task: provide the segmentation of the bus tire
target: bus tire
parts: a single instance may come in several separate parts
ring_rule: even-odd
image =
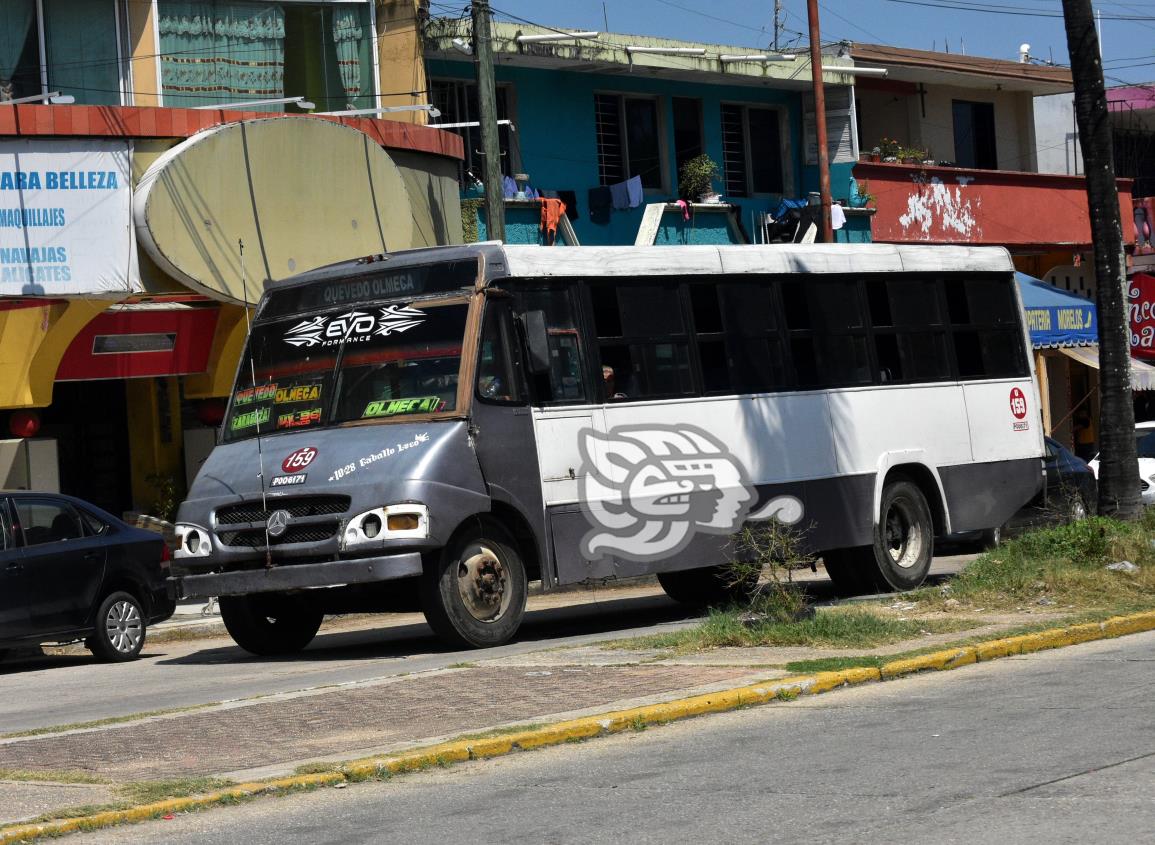
[[[527,597],[528,581],[523,562],[514,541],[502,527],[490,521],[480,521],[458,533],[445,548],[426,565],[420,585],[422,611],[434,632],[448,645],[460,648],[485,648],[505,644],[515,635],[523,619]]]
[[[709,567],[658,573],[656,577],[664,592],[673,600],[690,605],[720,605],[750,601],[757,589],[759,573],[755,571],[736,573],[728,563]]]
[[[256,594],[220,597],[218,604],[226,630],[239,646],[250,653],[261,656],[272,656],[294,654],[304,649],[314,638],[323,620],[324,613],[312,603],[302,597],[281,593],[260,593]]]
[[[934,526],[930,508],[924,495],[916,484],[904,477],[887,483],[882,492],[878,522],[874,531],[874,541],[867,570],[875,585],[881,590],[905,591],[922,585],[929,570],[933,556]]]

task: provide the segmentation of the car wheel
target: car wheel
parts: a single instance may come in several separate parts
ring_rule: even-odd
[[[982,550],[992,550],[1001,546],[1002,532],[1002,526],[997,526],[984,530],[981,535],[980,546]]]
[[[426,619],[437,635],[446,643],[454,647],[481,648],[502,645],[514,636],[524,616],[528,582],[523,563],[514,542],[498,524],[485,521],[458,534],[435,559],[427,562],[421,581],[421,606]]]
[[[1086,503],[1081,495],[1075,494],[1068,503],[1068,521],[1073,522],[1081,521],[1087,518],[1088,514],[1088,508]]]
[[[106,596],[97,609],[94,632],[86,643],[95,656],[102,660],[113,662],[122,662],[135,659],[143,648],[146,632],[145,617],[139,600],[128,592],[118,591]]]
[[[271,656],[294,654],[304,649],[314,638],[323,620],[324,613],[311,602],[299,596],[279,593],[260,593],[249,595],[220,597],[218,603],[223,622],[229,634],[240,647],[256,655]]]
[[[694,569],[658,573],[656,577],[661,587],[671,599],[688,605],[718,605],[748,601],[753,597],[757,589],[759,574],[756,570],[740,571],[728,564]]]

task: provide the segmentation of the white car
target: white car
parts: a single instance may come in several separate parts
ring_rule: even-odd
[[[1155,505],[1155,421],[1136,422],[1135,430],[1141,487],[1141,500],[1144,505]],[[1099,460],[1099,454],[1087,463],[1098,478]]]

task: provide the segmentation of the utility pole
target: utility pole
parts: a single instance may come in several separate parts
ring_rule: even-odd
[[[822,224],[821,229],[823,243],[833,243],[833,232],[831,222],[831,195],[825,103],[819,21],[817,0],[808,0],[807,6],[809,29],[810,53],[814,94],[815,118]]]
[[[484,163],[484,181],[487,239],[505,241],[504,206],[499,139],[497,121],[496,100],[490,18],[491,12],[488,0],[472,0],[473,46],[476,67],[480,130]]]
[[[1062,0],[1074,88],[1079,140],[1083,150],[1097,293],[1100,373],[1100,463],[1098,475],[1098,513],[1123,519],[1136,519],[1140,512],[1140,482],[1134,430],[1130,359],[1130,335],[1124,291],[1126,283],[1122,230],[1116,182],[1111,128],[1105,92],[1098,36],[1090,0]]]
[[[781,17],[782,7],[782,0],[775,0],[774,5],[774,17],[773,50],[777,53],[780,49],[780,33],[782,29]]]

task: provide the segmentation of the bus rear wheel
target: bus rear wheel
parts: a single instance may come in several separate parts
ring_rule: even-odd
[[[427,563],[421,581],[421,605],[426,619],[437,635],[450,646],[462,648],[481,648],[497,646],[509,641],[520,627],[526,605],[528,581],[523,563],[514,542],[499,525],[486,521],[460,532],[442,551],[437,559]]]
[[[267,656],[294,654],[304,649],[314,638],[323,620],[324,613],[310,602],[299,596],[276,593],[260,593],[248,595],[219,597],[219,607],[223,622],[229,634],[240,647],[256,655]]]
[[[748,601],[753,597],[757,589],[759,573],[755,571],[737,570],[728,563],[709,567],[658,573],[656,577],[664,592],[675,601],[692,605],[718,605]]]
[[[877,587],[899,591],[914,589],[922,584],[929,570],[933,555],[934,526],[929,505],[919,486],[908,480],[902,479],[887,483],[882,492],[879,520],[875,529],[869,573]]]

